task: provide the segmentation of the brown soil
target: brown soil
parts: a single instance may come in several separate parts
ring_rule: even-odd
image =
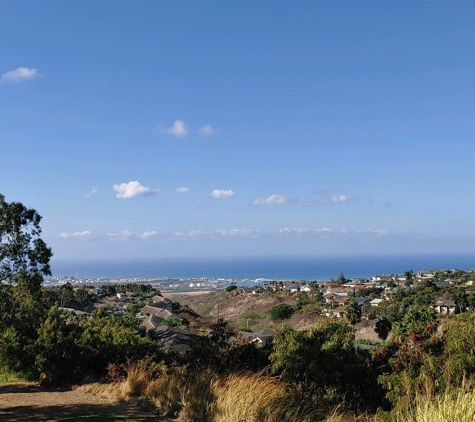
[[[158,417],[154,417],[127,403],[115,403],[103,398],[76,390],[66,389],[46,389],[32,383],[19,383],[0,384],[0,421],[22,422],[27,421],[51,421],[65,417],[101,415],[136,418],[148,418],[146,420],[164,420]]]

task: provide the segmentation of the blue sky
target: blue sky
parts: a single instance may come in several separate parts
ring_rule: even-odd
[[[351,1],[333,2],[103,1],[97,2],[5,1],[0,16],[0,140],[1,148],[0,191],[8,201],[19,201],[38,210],[43,217],[43,237],[52,248],[56,259],[131,258],[262,255],[316,255],[427,252],[475,252],[474,174],[475,96],[475,4],[468,2],[401,2]]]

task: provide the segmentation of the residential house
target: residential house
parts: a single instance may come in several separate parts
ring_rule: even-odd
[[[252,332],[240,331],[236,334],[239,341],[247,343],[254,343],[259,346],[265,345],[269,341],[270,341],[274,333],[274,331],[270,329],[266,329],[259,332],[254,333]]]
[[[161,342],[164,352],[167,353],[174,352],[179,353],[183,353],[189,350],[193,344],[202,341],[204,337],[194,334],[192,334],[174,327],[163,326],[159,326],[155,328],[155,332],[157,336]]]
[[[417,277],[423,279],[430,279],[434,278],[435,272],[436,271],[432,270],[425,269],[417,272]]]
[[[457,314],[465,310],[459,305],[453,296],[449,293],[445,293],[439,298],[435,302],[432,307],[435,311],[441,314]]]
[[[380,306],[378,305],[384,301],[385,300],[378,298],[376,298],[370,301],[370,303],[371,306]]]

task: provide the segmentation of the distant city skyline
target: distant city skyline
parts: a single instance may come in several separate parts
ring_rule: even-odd
[[[0,20],[0,140],[1,146],[0,191],[9,202],[18,200],[42,214],[43,239],[53,248],[54,259],[256,256],[475,252],[475,200],[473,196],[475,151],[474,4],[438,2],[343,2],[325,4],[314,2],[140,2],[102,1],[98,3],[25,1],[4,3]]]

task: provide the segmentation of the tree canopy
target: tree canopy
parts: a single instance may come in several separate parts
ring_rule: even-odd
[[[21,282],[24,277],[33,277],[37,279],[43,275],[50,275],[51,273],[49,262],[52,255],[51,249],[47,247],[44,241],[39,237],[42,231],[40,227],[41,217],[36,210],[26,207],[19,202],[14,202],[10,203],[6,202],[4,196],[0,194],[0,280],[8,282]]]

